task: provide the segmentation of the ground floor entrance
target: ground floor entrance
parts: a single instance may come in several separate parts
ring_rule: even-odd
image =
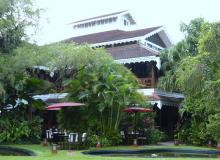
[[[177,128],[178,123],[179,119],[179,110],[177,106],[175,106],[163,105],[161,109],[157,108],[154,110],[156,110],[156,114],[155,121],[157,126],[159,126],[159,129],[163,132],[169,137],[172,138],[174,135]]]

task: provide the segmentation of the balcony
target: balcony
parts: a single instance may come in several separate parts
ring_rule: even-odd
[[[142,87],[140,88],[155,88],[156,87],[156,83],[154,78],[138,78],[140,83]]]

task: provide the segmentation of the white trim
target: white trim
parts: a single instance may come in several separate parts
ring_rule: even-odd
[[[136,23],[131,14],[128,12],[130,11],[126,11],[116,14],[107,16],[103,16],[98,18],[91,18],[93,19],[88,18],[88,20],[81,20],[83,21],[79,20],[81,22],[73,22],[68,24],[71,25],[75,26],[81,24],[87,23],[95,21],[99,21],[105,19],[117,17],[118,19],[119,16],[123,16],[127,14],[130,14],[130,15],[134,22],[133,24],[137,24]]]
[[[114,61],[121,63],[122,64],[131,63],[146,62],[146,61],[148,62],[152,61],[156,61],[157,64],[156,65],[159,70],[161,66],[161,62],[160,57],[152,56],[148,56],[146,57],[139,57],[135,58],[123,59],[119,59]]]
[[[157,100],[158,101],[153,101],[149,102],[152,104],[150,105],[155,105],[155,103],[157,103],[157,107],[160,109],[162,109],[163,105],[171,106],[178,107],[178,103],[173,102],[169,101],[165,101]]]
[[[155,90],[155,93],[161,96],[169,97],[173,98],[171,97],[174,97],[175,94],[175,98],[180,99],[184,99],[184,95],[180,93],[172,92],[168,92],[159,90]]]
[[[37,100],[40,99],[45,102],[46,101],[49,99],[56,99],[54,100],[59,99],[63,99],[64,98],[69,94],[67,93],[53,93],[55,94],[51,94],[37,95],[33,96],[33,99]]]
[[[143,36],[144,38],[145,39],[154,35],[158,33],[163,30],[163,27],[161,27],[151,32],[146,34],[146,35]]]
[[[184,95],[180,93],[176,93],[161,91],[154,88],[149,88],[151,89],[139,89],[137,90],[138,92],[143,94],[145,96],[153,96],[154,92],[155,93],[160,96],[163,96],[164,94],[164,96],[172,98],[173,96],[173,98],[177,98],[182,99],[184,98]],[[160,109],[161,109],[163,105],[175,106],[179,106],[177,105],[181,103],[179,103],[174,101],[160,100],[153,100],[149,102],[153,105],[156,103],[157,103],[157,107]],[[175,97],[174,96],[175,94]]]
[[[117,40],[104,42],[91,44],[91,47],[96,47],[108,45],[112,45],[116,44],[129,42],[134,41],[140,41],[142,36],[138,37],[123,39]]]
[[[166,36],[166,37],[169,41],[169,46],[167,47],[171,47],[174,43],[174,42],[167,30],[165,26],[163,26],[163,30]]]
[[[153,88],[149,88],[147,89],[138,89],[138,92],[143,94],[145,96],[152,96],[155,91],[155,89]]]
[[[156,47],[157,48],[161,49],[159,50],[164,50],[164,48],[158,45],[147,40],[145,40],[146,43],[146,47],[150,48],[152,47],[149,47],[147,44],[149,44]],[[160,51],[152,48],[154,50],[156,50],[157,52],[161,52]]]
[[[141,41],[144,45],[144,41],[145,42],[152,44],[154,46],[155,46],[160,49],[163,50],[164,48],[158,45],[147,40],[145,39],[157,33],[159,32],[153,32],[155,31],[151,32],[152,34],[149,33],[149,34],[142,36],[135,37],[131,38],[121,39],[117,40],[109,41],[98,43],[91,44],[92,47],[98,47],[108,45],[112,45],[116,44],[129,42],[134,41]],[[160,30],[155,30],[158,31],[162,31]],[[164,42],[165,44],[167,43],[165,42]],[[148,48],[150,48],[149,46]]]
[[[105,19],[117,17],[118,19],[118,15],[116,15],[118,14],[114,15],[103,17],[92,19],[79,22],[73,23],[75,22],[70,23],[69,25],[77,26],[78,25],[88,23],[90,22],[104,20]]]
[[[159,51],[152,48],[148,46],[143,45],[145,44],[140,44],[141,46],[142,47],[153,52],[157,55],[161,54],[160,53]]]
[[[33,68],[47,71],[50,71],[49,67],[43,66],[33,66]]]
[[[168,97],[172,98],[173,97],[179,99],[184,99],[184,95],[180,93],[172,92],[168,92],[159,90],[154,88],[149,88],[151,89],[138,89],[138,92],[142,93],[146,96],[149,96],[154,94],[154,93],[160,96]]]
[[[117,40],[109,41],[98,43],[91,44],[92,47],[98,47],[108,45],[112,45],[116,44],[129,42],[134,41],[140,41],[144,44],[145,41],[147,41],[147,43],[149,43],[161,49],[165,49],[164,48],[156,44],[146,40],[146,37],[147,38],[162,31],[163,31],[166,36],[167,37],[165,37],[161,35],[160,35],[164,42],[166,46],[166,47],[170,48],[168,47],[172,46],[172,43],[169,38],[164,29],[164,27],[161,27],[145,35],[136,37],[123,39]],[[132,30],[130,31],[134,31],[136,30]]]
[[[155,105],[157,102],[157,106],[160,110],[162,108],[162,104],[163,105],[161,100],[157,100],[159,101],[150,101],[151,105]]]

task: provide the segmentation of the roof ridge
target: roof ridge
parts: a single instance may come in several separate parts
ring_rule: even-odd
[[[116,12],[113,13],[105,14],[98,16],[93,17],[84,19],[82,20],[75,21],[68,24],[72,24],[81,22],[94,19],[99,18],[110,16],[121,14],[121,13],[129,11],[130,10],[125,10]]]

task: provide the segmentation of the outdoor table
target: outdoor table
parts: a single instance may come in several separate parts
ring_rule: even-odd
[[[137,138],[138,140],[138,136],[141,134],[137,132],[136,133],[132,132],[131,132],[127,134],[128,140],[128,144],[134,144],[134,142]]]
[[[67,146],[68,142],[69,135],[62,133],[63,134],[59,134],[59,138],[60,142],[59,142],[61,146],[59,147],[62,149],[66,149],[68,145]]]

